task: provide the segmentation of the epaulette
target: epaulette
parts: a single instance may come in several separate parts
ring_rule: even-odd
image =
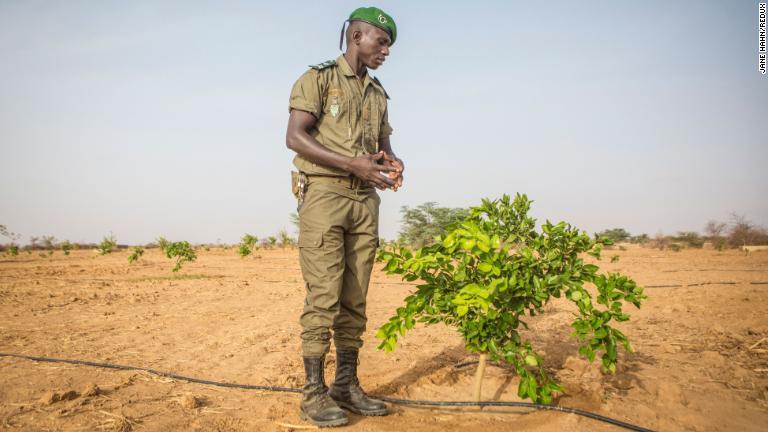
[[[388,94],[381,83],[377,77],[373,77],[373,81],[378,84],[379,87],[381,88],[385,95],[386,99],[390,99],[389,95]]]
[[[317,70],[321,70],[329,67],[334,66],[337,64],[335,60],[329,60],[322,63],[315,65],[309,65],[310,68]]]

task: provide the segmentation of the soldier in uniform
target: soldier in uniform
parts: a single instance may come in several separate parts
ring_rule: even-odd
[[[299,200],[299,247],[300,263],[306,287],[306,299],[300,320],[303,358],[306,376],[300,413],[302,418],[319,426],[338,426],[348,423],[348,418],[343,408],[360,415],[386,415],[389,411],[384,403],[366,396],[357,378],[358,354],[366,324],[366,296],[378,242],[378,215],[380,199],[375,189],[396,189],[402,185],[403,162],[394,155],[390,143],[391,126],[388,122],[387,105],[388,96],[380,82],[368,73],[383,64],[397,35],[393,18],[376,7],[356,8],[342,27],[341,42],[346,38],[347,50],[336,59],[312,66],[296,82],[291,90],[286,145],[297,154],[293,161],[299,173],[293,173],[294,192]],[[336,377],[329,390],[324,381],[324,356],[329,352],[331,336],[336,348]]]

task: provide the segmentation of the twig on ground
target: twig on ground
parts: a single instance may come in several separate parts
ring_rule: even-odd
[[[759,345],[766,340],[766,337],[764,337],[749,347],[750,350],[752,350],[756,348]]]

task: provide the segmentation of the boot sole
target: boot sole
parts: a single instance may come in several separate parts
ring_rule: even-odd
[[[315,425],[322,428],[325,427],[333,427],[342,426],[347,424],[349,420],[348,418],[342,418],[334,420],[322,421],[316,421],[312,419],[304,412],[300,410],[300,418],[304,421],[306,421]]]
[[[366,411],[360,410],[344,402],[337,401],[335,400],[336,404],[341,408],[346,409],[351,412],[358,415],[367,416],[385,416],[389,414],[388,408],[384,408],[380,410],[372,410]]]

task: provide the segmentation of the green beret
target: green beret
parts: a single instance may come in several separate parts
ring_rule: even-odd
[[[391,41],[390,46],[395,42],[397,34],[396,25],[392,17],[379,8],[373,7],[362,7],[353,11],[350,15],[348,21],[363,21],[380,28],[389,34]]]

